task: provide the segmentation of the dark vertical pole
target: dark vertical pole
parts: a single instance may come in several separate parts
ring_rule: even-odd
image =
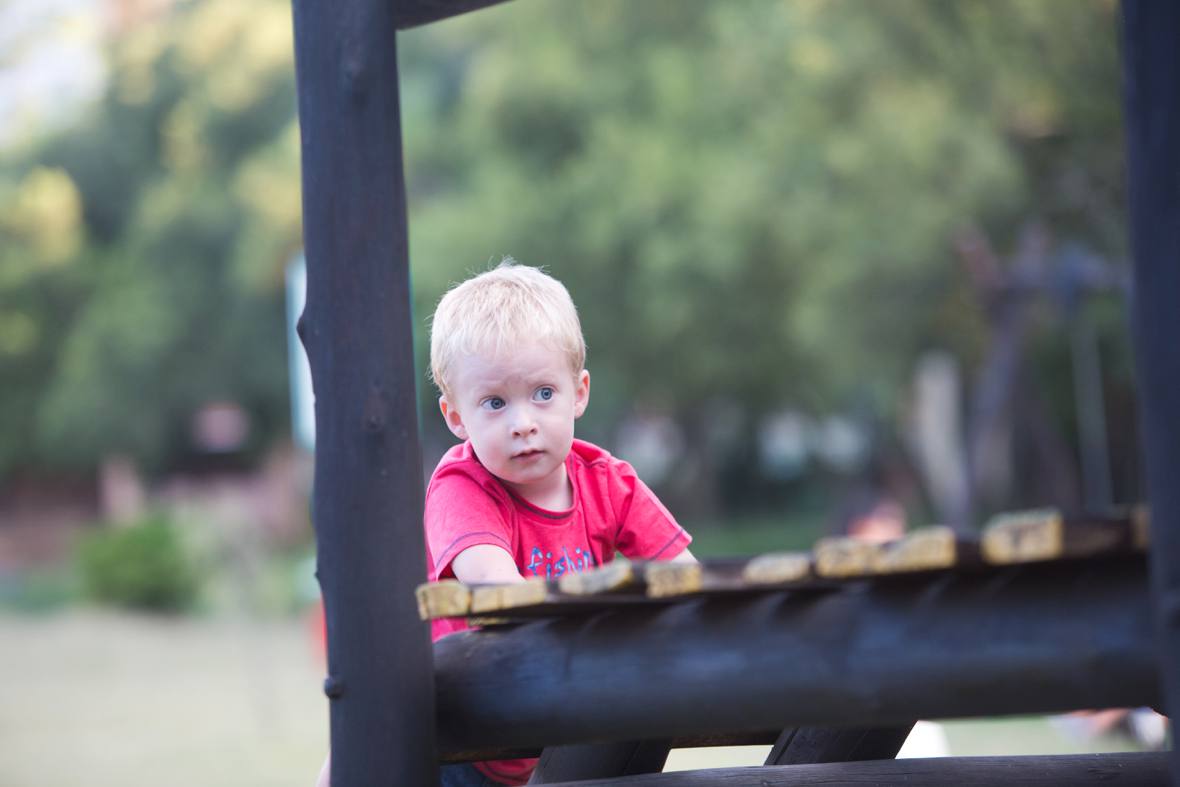
[[[1135,279],[1134,324],[1149,498],[1152,509],[1151,569],[1160,663],[1166,711],[1172,716],[1180,712],[1180,4],[1153,0],[1126,0],[1123,5],[1124,82],[1132,249]],[[1171,755],[1172,780],[1180,784],[1180,748]]]
[[[308,276],[307,305],[299,328],[309,356],[315,393],[317,438],[314,507],[320,580],[327,615],[329,676],[324,687],[330,698],[333,787],[372,785],[427,785],[437,783],[433,674],[428,629],[417,617],[413,589],[426,576],[421,519],[422,480],[416,421],[404,183],[401,153],[395,38],[395,1],[356,0],[346,3],[293,0],[302,148],[304,231]]]

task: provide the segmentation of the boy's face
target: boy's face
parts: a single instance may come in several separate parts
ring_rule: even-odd
[[[461,439],[469,439],[481,464],[518,495],[543,507],[558,507],[553,503],[565,500],[568,486],[564,464],[572,444],[575,420],[582,415],[589,401],[589,373],[584,370],[574,376],[564,353],[542,345],[528,345],[503,357],[465,356],[456,363],[450,384],[451,395],[440,397],[440,408],[450,430]]]

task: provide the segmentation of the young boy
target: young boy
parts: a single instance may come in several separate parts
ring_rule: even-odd
[[[590,443],[574,439],[574,421],[584,413],[589,400],[590,376],[585,367],[586,350],[576,309],[564,285],[541,271],[506,259],[500,266],[455,286],[440,300],[431,325],[431,374],[440,391],[439,407],[449,430],[463,442],[449,450],[435,469],[426,494],[424,514],[428,577],[432,582],[452,576],[465,583],[518,582],[527,577],[556,578],[566,573],[584,571],[611,561],[617,551],[635,559],[691,561],[690,538],[629,465]],[[474,777],[473,770],[501,784],[525,784],[536,761],[517,760],[444,767],[444,783],[459,769]],[[433,639],[466,627],[463,620],[434,621]]]
[[[590,443],[574,439],[574,421],[582,415],[589,401],[590,375],[584,367],[586,350],[576,309],[564,285],[541,271],[506,259],[497,267],[457,285],[440,300],[431,325],[431,375],[440,392],[439,407],[449,430],[463,442],[448,451],[435,469],[425,495],[424,520],[429,581],[453,577],[467,584],[521,582],[527,577],[555,578],[570,572],[582,572],[612,561],[616,551],[635,559],[691,561],[690,538],[629,465]],[[530,759],[443,766],[442,787],[478,787],[525,784],[537,761]],[[467,627],[464,620],[433,621],[433,640]],[[326,784],[327,762],[319,784]]]

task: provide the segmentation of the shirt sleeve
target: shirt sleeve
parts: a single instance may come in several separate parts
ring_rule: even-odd
[[[614,459],[611,470],[611,484],[619,525],[616,541],[617,548],[625,557],[648,560],[669,560],[680,554],[691,542],[691,536],[678,524],[673,516],[651,490],[637,475],[629,463]]]
[[[431,560],[430,581],[453,577],[452,562],[459,553],[472,546],[487,544],[501,547],[511,555],[513,551],[511,525],[507,511],[494,495],[475,479],[461,472],[455,472],[436,477],[432,482],[426,496],[424,507],[425,544]]]

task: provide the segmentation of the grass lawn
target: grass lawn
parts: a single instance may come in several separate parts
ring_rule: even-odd
[[[262,787],[312,784],[327,746],[327,707],[320,690],[323,669],[313,651],[305,624],[296,620],[259,622],[242,619],[163,618],[104,612],[72,610],[41,616],[0,613],[0,673],[6,677],[0,700],[0,786],[9,787],[132,787],[163,785],[174,787]],[[943,726],[951,754],[1018,754],[1112,750],[1130,747],[1117,739],[1083,743],[1067,740],[1043,718],[946,722]],[[768,746],[673,752],[669,769],[761,764]]]
[[[303,627],[297,622],[254,622],[243,620],[170,619],[111,613],[70,611],[43,617],[0,615],[0,674],[6,675],[0,703],[0,784],[10,787],[135,787],[142,785],[275,787],[313,783],[327,746],[327,708],[321,691],[322,675]]]

